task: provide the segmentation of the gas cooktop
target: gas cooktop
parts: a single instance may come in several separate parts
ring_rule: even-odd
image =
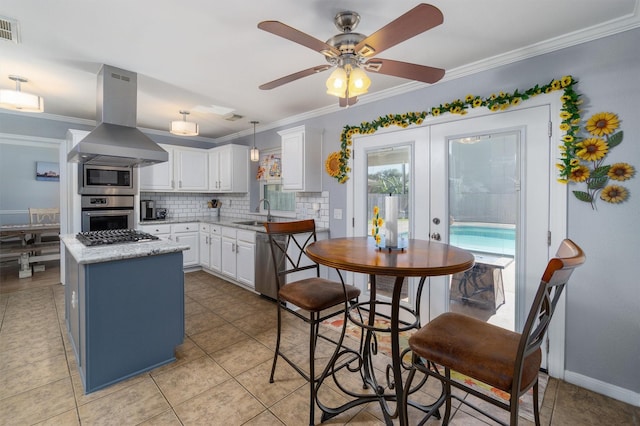
[[[76,235],[76,238],[86,246],[90,246],[125,243],[138,242],[146,242],[159,239],[159,237],[140,231],[129,229],[116,229],[112,230],[106,230],[81,232]]]

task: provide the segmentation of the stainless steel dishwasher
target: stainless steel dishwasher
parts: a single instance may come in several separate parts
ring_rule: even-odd
[[[272,259],[271,249],[268,234],[261,232],[256,232],[255,274],[255,290],[263,295],[273,299],[277,299],[278,286],[274,268],[274,263]],[[285,266],[285,257],[283,252],[277,253],[278,269],[283,270]],[[276,240],[284,244],[286,240],[286,236],[275,236]]]

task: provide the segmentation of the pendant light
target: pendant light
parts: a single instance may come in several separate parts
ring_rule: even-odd
[[[184,136],[197,136],[199,133],[199,125],[194,122],[190,122],[186,121],[186,115],[191,114],[187,111],[181,110],[178,112],[183,115],[183,120],[173,121],[171,123],[170,133],[177,135]]]
[[[21,83],[25,83],[29,81],[22,77],[14,75],[9,75],[9,79],[15,81],[16,89],[14,90],[8,90],[6,89],[0,90],[0,108],[22,111],[23,112],[43,112],[43,98],[39,96],[27,93],[21,91]]]
[[[256,125],[260,122],[256,121],[252,121],[249,123],[252,123],[254,128],[253,142],[253,146],[250,151],[250,161],[255,162],[259,161],[259,151],[256,146],[255,144],[256,136]]]

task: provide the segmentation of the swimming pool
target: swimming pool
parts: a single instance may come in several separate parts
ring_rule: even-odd
[[[451,225],[450,230],[449,243],[455,246],[473,251],[511,256],[515,256],[515,226],[511,225],[496,224],[496,225],[481,223],[483,224],[455,224]]]

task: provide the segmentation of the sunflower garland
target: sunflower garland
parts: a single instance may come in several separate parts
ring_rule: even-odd
[[[432,107],[425,111],[384,115],[370,122],[363,122],[358,126],[346,125],[340,135],[341,150],[330,154],[325,163],[326,172],[343,184],[349,179],[352,139],[354,135],[374,134],[378,129],[393,126],[406,128],[410,125],[421,125],[428,116],[436,117],[444,113],[466,115],[469,109],[485,107],[492,111],[501,111],[540,94],[563,90],[559,129],[563,132],[562,143],[559,147],[561,154],[556,165],[559,171],[558,182],[563,183],[586,183],[588,191],[572,191],[579,201],[589,202],[594,210],[598,193],[603,201],[615,204],[625,201],[629,195],[628,190],[620,185],[606,185],[609,179],[616,181],[626,181],[635,175],[635,167],[626,163],[616,163],[610,166],[601,165],[610,150],[621,143],[623,136],[622,130],[614,134],[620,123],[618,116],[610,112],[602,112],[595,114],[587,120],[585,127],[590,136],[584,139],[579,136],[582,121],[579,107],[582,102],[578,93],[573,88],[579,82],[569,75],[559,79],[555,79],[544,85],[537,85],[522,92],[517,90],[512,93],[499,92],[486,98],[470,94],[463,99],[457,99],[447,103]],[[587,167],[589,162],[593,168]]]
[[[561,120],[560,129],[566,133],[563,139],[563,155],[561,159],[560,180],[566,184],[571,172],[570,166],[576,161],[576,136],[579,131],[580,113],[578,106],[581,102],[573,87],[578,82],[571,76],[565,76],[560,79],[555,79],[544,85],[538,85],[521,92],[517,90],[512,93],[501,92],[492,94],[486,98],[470,94],[463,99],[456,99],[450,102],[432,107],[424,111],[399,114],[389,114],[378,118],[370,122],[363,122],[357,126],[348,125],[344,127],[340,137],[341,149],[338,153],[338,166],[329,168],[328,164],[330,160],[335,161],[335,152],[331,153],[325,164],[328,174],[338,180],[339,184],[348,181],[350,169],[348,165],[351,157],[352,136],[357,135],[374,134],[378,129],[393,126],[406,128],[410,125],[421,125],[429,115],[435,117],[447,113],[463,115],[467,114],[469,108],[476,108],[485,107],[492,111],[502,111],[540,94],[563,90]]]
[[[629,195],[628,189],[617,184],[607,185],[610,179],[618,182],[628,180],[634,176],[636,170],[632,165],[623,162],[610,165],[603,164],[605,158],[611,149],[619,145],[623,138],[623,131],[616,132],[620,124],[620,120],[616,114],[609,112],[601,112],[595,114],[586,121],[585,129],[590,135],[586,138],[574,137],[573,150],[575,157],[566,168],[563,164],[558,165],[562,172],[568,172],[568,180],[577,183],[583,183],[587,185],[586,191],[572,191],[578,200],[590,203],[594,210],[597,197],[608,203],[617,204],[625,201]]]

